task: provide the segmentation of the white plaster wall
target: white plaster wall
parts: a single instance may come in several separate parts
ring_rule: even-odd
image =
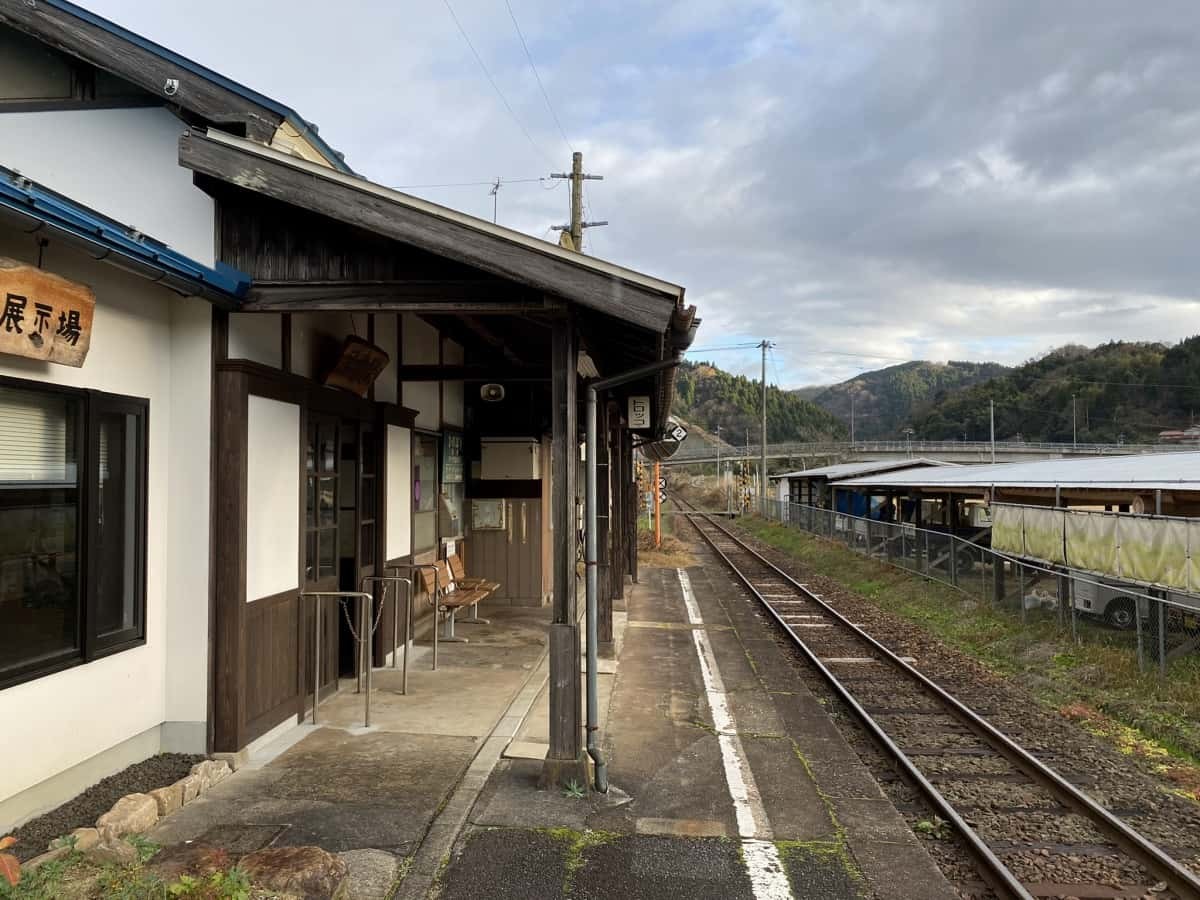
[[[258,313],[232,313],[229,317],[229,358],[251,360],[275,368],[282,367],[282,341],[281,318],[278,314]]]
[[[362,337],[366,336],[365,314],[353,315],[346,313],[324,311],[315,313],[292,314],[292,372],[311,378],[323,374],[316,371],[321,346],[340,346],[347,335],[355,334],[356,325]]]
[[[252,500],[247,506],[247,549],[246,596],[248,602],[297,588],[299,568],[299,529],[300,523],[298,470],[300,455],[300,409],[297,405],[251,395],[248,401],[248,481]]]
[[[211,375],[212,305],[198,298],[170,298],[170,424],[168,564],[168,608],[165,667],[166,695],[165,721],[205,724],[207,715],[209,600],[209,570],[207,558],[210,531]],[[152,418],[163,411],[151,409]]]
[[[42,184],[134,228],[211,267],[215,252],[214,201],[193,185],[191,172],[178,164],[178,138],[186,130],[183,123],[163,107],[134,109],[84,110],[20,113],[10,112],[0,115],[0,162]]]
[[[411,462],[411,429],[388,425],[387,434],[386,484],[387,484],[385,553],[388,560],[408,555],[411,551],[412,477]]]
[[[98,262],[57,242],[46,248],[44,268],[93,287],[98,297],[90,353],[82,369],[0,355],[0,374],[149,398],[149,448],[146,609],[147,625],[145,645],[0,691],[0,722],[18,723],[0,742],[0,805],[11,796],[163,723],[167,715],[167,684],[176,680],[202,686],[179,705],[180,715],[198,715],[200,691],[206,683],[208,542],[207,527],[209,407],[202,401],[208,382],[207,372],[187,370],[184,386],[176,383],[171,354],[185,344],[197,355],[210,352],[207,334],[197,309],[190,306],[177,334],[172,314],[179,297],[146,281]],[[34,262],[33,238],[0,229],[0,254]],[[189,492],[180,503],[196,500],[200,508],[171,512],[173,471],[189,484]],[[189,648],[177,658],[167,653],[169,643]],[[175,408],[176,389],[188,405]],[[178,612],[186,617],[175,622],[187,630],[172,627]],[[176,521],[188,530],[181,533],[172,530]]]
[[[439,336],[436,329],[415,315],[406,313],[403,318],[403,362],[407,365],[435,365],[439,363],[440,353],[438,344]],[[439,410],[440,382],[404,382],[402,405],[418,411],[415,423],[417,427],[439,432],[441,426]]]
[[[399,351],[397,345],[397,316],[389,313],[375,315],[375,343],[389,354],[389,362],[375,383],[375,399],[382,402],[398,402],[397,391],[396,368],[399,363]]]

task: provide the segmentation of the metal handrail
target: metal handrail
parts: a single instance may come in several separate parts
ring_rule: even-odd
[[[363,620],[362,611],[365,603],[373,600],[372,594],[360,591],[304,591],[299,594],[302,603],[305,597],[315,597],[314,676],[314,686],[312,720],[314,726],[318,724],[319,691],[321,682],[320,658],[321,636],[321,598],[359,598],[360,624]],[[372,652],[370,635],[367,635],[366,650],[368,673],[364,709],[364,727],[370,727],[370,667]],[[358,641],[363,641],[361,632]]]
[[[403,666],[401,670],[401,683],[400,694],[407,695],[407,681],[408,661],[412,628],[414,593],[411,578],[394,575],[390,576],[364,576],[359,585],[365,589],[369,583],[384,583],[382,602],[386,601],[387,583],[398,582],[407,585],[407,600],[406,635],[404,643]],[[393,649],[392,669],[397,668],[399,613],[399,592],[398,587],[394,594],[393,605]]]
[[[398,563],[385,566],[386,570],[398,570],[417,571],[427,569],[432,570],[434,575],[434,593],[430,598],[430,602],[434,609],[432,670],[436,671],[437,667],[439,642],[438,638],[437,615],[437,566],[432,564]],[[410,592],[415,594],[415,590]]]

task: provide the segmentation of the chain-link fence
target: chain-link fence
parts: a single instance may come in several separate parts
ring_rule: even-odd
[[[1120,582],[1076,569],[1037,563],[994,552],[988,547],[947,532],[850,515],[823,508],[768,499],[767,512],[770,519],[842,544],[855,552],[955,588],[979,602],[1004,610],[1030,625],[1068,630],[1075,641],[1125,647],[1136,655],[1140,670],[1156,667],[1164,675],[1172,662],[1200,650],[1200,597]]]

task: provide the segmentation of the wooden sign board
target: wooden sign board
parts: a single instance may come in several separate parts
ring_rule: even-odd
[[[325,384],[353,392],[361,397],[366,397],[370,387],[387,366],[390,358],[386,351],[363,339],[349,335],[345,340],[340,358],[334,368],[325,378]]]
[[[69,281],[59,276],[7,258],[0,258],[0,352],[81,368],[89,351],[95,307],[95,294],[89,287]]]

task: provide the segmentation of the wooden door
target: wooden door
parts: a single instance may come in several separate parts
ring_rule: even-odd
[[[305,492],[304,591],[339,591],[338,562],[339,532],[338,517],[340,450],[340,424],[337,418],[309,415],[305,465]],[[339,612],[337,601],[327,598],[320,601],[322,621],[321,672],[321,696],[336,690],[339,666],[338,661]],[[306,598],[303,612],[301,637],[304,693],[310,703],[314,678],[313,663],[316,600]]]

